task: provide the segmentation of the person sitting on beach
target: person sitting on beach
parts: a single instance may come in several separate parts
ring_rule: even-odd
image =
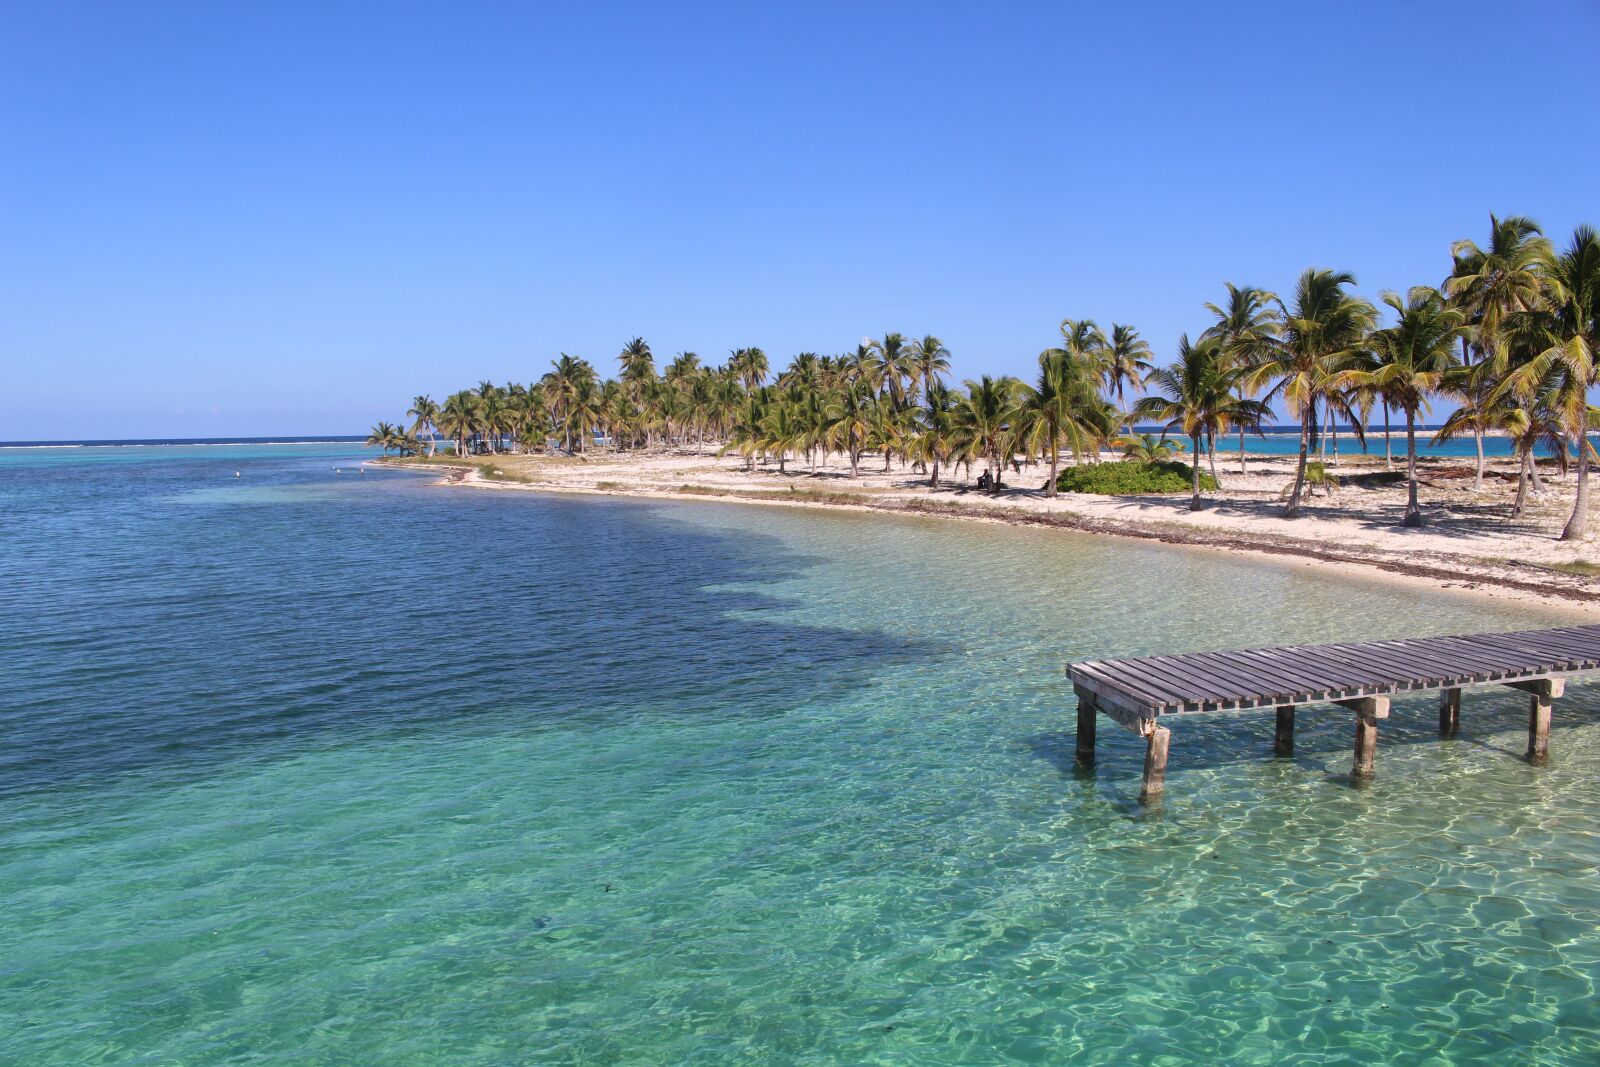
[[[986,490],[990,487],[991,479],[989,472],[985,470],[980,474],[976,484],[977,488],[981,490]]]

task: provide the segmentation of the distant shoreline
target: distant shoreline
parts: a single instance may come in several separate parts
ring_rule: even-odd
[[[389,458],[374,465],[441,475],[438,484],[482,489],[840,509],[1040,527],[1136,539],[1418,585],[1446,591],[1513,600],[1571,614],[1600,615],[1600,581],[1587,572],[1560,569],[1575,555],[1559,541],[1493,527],[1473,533],[1474,522],[1449,519],[1438,504],[1430,505],[1436,524],[1423,531],[1373,530],[1404,489],[1346,489],[1343,501],[1313,504],[1302,520],[1277,520],[1277,489],[1258,489],[1292,471],[1292,457],[1252,456],[1250,480],[1224,471],[1225,482],[1246,483],[1232,499],[1216,499],[1200,514],[1186,511],[1187,497],[1100,497],[1066,494],[1052,501],[1022,489],[993,498],[951,479],[943,491],[933,494],[901,472],[863,471],[861,479],[807,474],[796,467],[785,476],[770,468],[748,474],[733,460],[708,455],[629,455],[625,461],[602,455],[573,459],[505,455],[433,462]],[[1561,499],[1546,502],[1558,514]]]

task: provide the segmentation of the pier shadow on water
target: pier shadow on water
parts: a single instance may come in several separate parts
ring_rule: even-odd
[[[259,465],[232,494],[227,475],[192,465],[87,466],[12,494],[17,522],[0,567],[0,638],[8,660],[0,685],[0,796],[158,767],[167,779],[185,781],[237,760],[273,758],[313,746],[433,732],[569,730],[632,716],[776,716],[814,699],[855,687],[892,665],[946,655],[952,650],[885,634],[795,622],[761,585],[794,577],[810,564],[774,537],[728,534],[666,519],[655,506],[633,502],[446,491],[390,476],[336,483],[318,467]],[[209,481],[204,492],[186,492],[185,480]],[[73,514],[69,538],[59,518]]]

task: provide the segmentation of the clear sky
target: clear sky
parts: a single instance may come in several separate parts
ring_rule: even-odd
[[[1199,331],[1225,280],[1285,289],[1308,264],[1353,270],[1366,294],[1442,279],[1452,239],[1484,236],[1489,212],[1531,214],[1562,240],[1579,221],[1600,224],[1600,2],[1548,2],[887,4],[83,3],[0,0],[0,439],[351,433],[402,414],[413,394],[539,376],[562,349],[610,371],[625,340],[643,334],[661,358],[687,348],[718,362],[735,346],[762,345],[777,366],[798,351],[840,352],[887,330],[944,337],[959,376],[1029,372],[1063,316],[1135,323],[1168,360],[1182,331]]]

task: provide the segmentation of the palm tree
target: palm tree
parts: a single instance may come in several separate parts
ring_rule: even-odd
[[[647,342],[641,337],[635,337],[624,346],[618,357],[620,378],[633,405],[642,411],[649,399],[652,387],[658,380],[653,354]],[[647,432],[646,447],[650,444]]]
[[[498,453],[501,439],[509,425],[511,413],[506,401],[506,395],[500,388],[491,386],[487,391],[480,390],[481,401],[479,407],[480,424],[491,454]]]
[[[728,368],[733,372],[747,390],[758,388],[764,383],[769,371],[768,357],[760,347],[739,348],[731,352]]]
[[[465,456],[468,451],[467,444],[469,437],[476,433],[479,422],[479,398],[471,392],[461,391],[450,395],[442,406],[438,426],[455,441],[457,456]]]
[[[1274,293],[1251,286],[1238,286],[1227,282],[1228,297],[1221,306],[1208,302],[1204,305],[1216,318],[1216,322],[1202,333],[1201,338],[1214,337],[1221,343],[1224,356],[1237,367],[1251,367],[1271,358],[1272,345],[1278,338],[1279,320],[1273,305],[1277,298]],[[1245,426],[1240,423],[1238,436],[1240,474],[1246,473]],[[1247,389],[1247,379],[1241,376],[1240,383],[1242,389]],[[1240,399],[1248,398],[1243,392]]]
[[[849,458],[852,478],[858,477],[860,456],[864,441],[871,429],[871,415],[875,399],[869,386],[864,381],[851,381],[838,391],[828,409],[828,421],[827,440],[830,447],[842,446]]]
[[[1561,540],[1587,541],[1588,479],[1592,447],[1587,437],[1595,425],[1595,413],[1588,401],[1588,392],[1595,383],[1600,342],[1600,236],[1589,226],[1579,226],[1564,251],[1546,256],[1543,272],[1545,284],[1544,307],[1524,312],[1515,326],[1520,343],[1527,344],[1533,354],[1522,364],[1507,374],[1498,391],[1526,399],[1543,392],[1549,409],[1554,412],[1576,453],[1577,473],[1574,509],[1561,534]]]
[[[1120,448],[1125,459],[1145,464],[1170,461],[1181,448],[1174,442],[1146,433],[1141,435],[1120,437],[1113,443]]]
[[[1238,381],[1245,372],[1225,355],[1219,338],[1203,337],[1193,345],[1186,334],[1181,338],[1177,362],[1153,372],[1146,381],[1155,391],[1135,405],[1136,415],[1164,422],[1166,430],[1179,429],[1192,441],[1191,467],[1192,483],[1191,511],[1202,508],[1199,463],[1201,438],[1213,441],[1218,432],[1234,424],[1258,424],[1268,414],[1265,403],[1236,396]]]
[[[1004,466],[1002,455],[1010,430],[1009,424],[1015,413],[1015,403],[1018,381],[1010,377],[994,378],[986,374],[977,381],[967,380],[967,391],[956,411],[956,421],[976,451],[992,462],[991,494],[998,495]]]
[[[1524,216],[1490,217],[1490,238],[1487,250],[1464,238],[1452,245],[1453,269],[1443,288],[1476,329],[1472,339],[1482,361],[1492,365],[1484,374],[1461,376],[1461,384],[1473,390],[1465,399],[1486,414],[1493,405],[1487,395],[1508,370],[1504,362],[1506,331],[1516,317],[1541,307],[1544,297],[1543,267],[1552,259],[1551,247],[1536,222]],[[1475,489],[1481,490],[1484,470],[1483,427],[1474,429],[1477,457]],[[1461,338],[1463,362],[1467,363],[1469,337]]]
[[[897,332],[888,332],[881,340],[872,340],[868,346],[868,357],[865,362],[874,388],[886,392],[897,411],[907,405],[906,379],[915,380],[916,367],[912,347],[903,335]]]
[[[375,445],[381,447],[383,455],[387,455],[389,448],[394,446],[398,434],[395,426],[387,422],[380,422],[373,426],[365,442],[369,446]]]
[[[1274,382],[1263,398],[1267,402],[1280,395],[1300,420],[1300,441],[1295,480],[1283,516],[1297,518],[1304,489],[1311,430],[1317,419],[1318,402],[1328,395],[1332,376],[1349,368],[1374,323],[1376,312],[1370,303],[1345,291],[1356,282],[1353,274],[1309,267],[1299,278],[1292,309],[1279,298],[1274,298],[1281,324],[1278,336],[1263,340],[1261,360],[1247,369],[1238,384],[1250,394]]]
[[[635,337],[624,346],[618,357],[620,368],[619,378],[625,383],[632,385],[655,380],[657,374],[652,352],[648,343],[641,337]]]
[[[414,420],[410,432],[413,436],[425,430],[429,437],[429,457],[436,452],[435,423],[440,413],[439,405],[427,395],[418,395],[413,401],[406,414]]]
[[[1406,415],[1408,499],[1403,526],[1420,527],[1424,522],[1418,499],[1416,425],[1418,414],[1427,409],[1429,396],[1440,391],[1455,362],[1456,346],[1469,332],[1464,312],[1448,306],[1440,293],[1431,287],[1421,286],[1411,289],[1404,301],[1395,292],[1384,292],[1381,300],[1397,313],[1395,325],[1372,332],[1369,343],[1377,365],[1370,369],[1347,370],[1335,377],[1339,383],[1368,388]]]
[[[1109,337],[1105,341],[1100,354],[1100,372],[1109,393],[1114,396],[1119,409],[1126,410],[1125,387],[1130,384],[1136,388],[1142,387],[1145,374],[1154,369],[1153,354],[1148,343],[1139,336],[1137,329],[1130,325],[1113,323]]]
[[[939,338],[930,334],[911,344],[911,352],[915,375],[915,382],[924,397],[929,386],[950,371],[951,352]],[[913,401],[917,394],[913,389]]]
[[[923,385],[924,397],[921,445],[924,455],[931,465],[930,487],[937,492],[939,485],[940,465],[949,455],[953,429],[954,412],[958,402],[956,394],[935,373],[932,378],[925,379]]]
[[[1093,367],[1096,377],[1103,377],[1104,355],[1107,345],[1105,336],[1094,321],[1087,319],[1082,320],[1062,319],[1059,328],[1062,340],[1059,346],[1045,350],[1040,357],[1064,355],[1072,364]],[[1099,443],[1095,444],[1095,461],[1099,459]]]
[[[902,418],[903,410],[896,407],[892,397],[886,393],[875,398],[870,410],[869,419],[870,428],[866,447],[881,449],[884,457],[884,474],[890,473],[894,451],[903,444],[905,427]]]
[[[790,449],[799,450],[805,437],[805,428],[792,405],[786,401],[780,400],[770,405],[760,423],[761,437],[760,442],[763,449],[777,454],[780,474],[786,474],[786,459]]]
[[[1046,497],[1056,498],[1060,447],[1063,441],[1079,456],[1112,432],[1117,418],[1098,394],[1098,385],[1092,369],[1085,362],[1075,360],[1063,350],[1053,349],[1040,353],[1037,385],[1030,387],[1019,383],[1016,389],[1018,400],[1015,412],[1016,436],[1030,454],[1038,450],[1049,456],[1050,471]]]

